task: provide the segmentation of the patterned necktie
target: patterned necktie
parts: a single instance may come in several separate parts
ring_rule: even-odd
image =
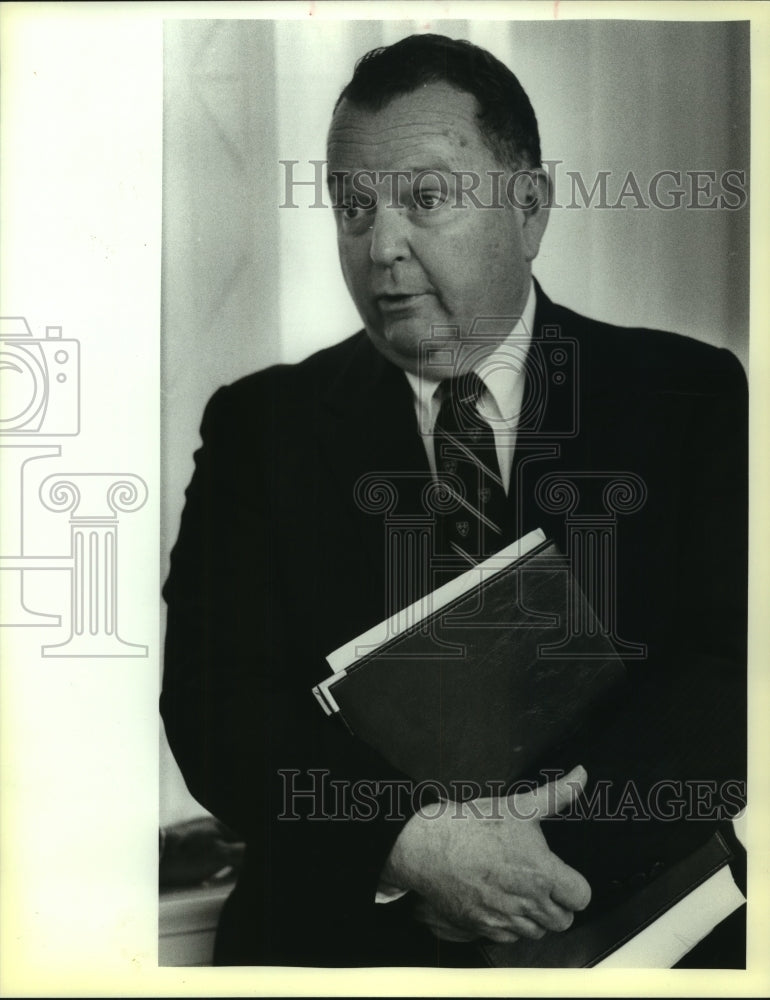
[[[497,552],[509,542],[509,511],[496,452],[494,435],[490,426],[478,412],[476,404],[484,391],[484,384],[474,371],[442,382],[439,388],[442,400],[434,431],[434,445],[438,478],[451,497],[453,509],[438,518],[438,548],[443,554],[458,556],[467,563],[476,563]]]

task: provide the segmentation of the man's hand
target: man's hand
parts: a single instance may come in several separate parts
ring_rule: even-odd
[[[245,847],[239,836],[213,817],[204,816],[175,824],[161,831],[161,845],[159,869],[159,882],[161,887],[195,886],[220,878],[239,868],[243,859]]]
[[[520,937],[541,938],[548,931],[563,931],[572,924],[574,912],[586,908],[592,894],[586,879],[551,852],[540,829],[540,819],[559,813],[583,788],[587,777],[581,766],[556,781],[510,798],[485,798],[466,803],[446,803],[438,815],[435,807],[420,811],[409,821],[396,842],[383,872],[384,881],[414,891],[422,897],[415,914],[440,937],[451,940],[470,940],[481,936],[496,942],[513,942]]]

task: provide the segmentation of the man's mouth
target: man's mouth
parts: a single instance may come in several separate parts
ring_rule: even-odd
[[[401,293],[395,294],[389,293],[376,296],[376,300],[381,311],[389,313],[402,311],[413,307],[429,293],[423,292],[414,292],[410,293]]]

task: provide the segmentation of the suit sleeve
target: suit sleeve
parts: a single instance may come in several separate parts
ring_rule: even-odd
[[[334,965],[335,947],[347,942],[337,964],[348,964],[348,955],[357,951],[354,940],[365,935],[382,866],[406,818],[378,798],[377,780],[394,777],[381,759],[325,718],[310,692],[308,655],[302,620],[285,627],[286,609],[280,615],[273,583],[284,573],[302,570],[286,566],[276,538],[273,447],[266,429],[274,426],[271,408],[277,405],[268,378],[253,387],[262,408],[257,418],[230,387],[219,391],[207,406],[201,427],[202,447],[198,450],[164,593],[168,613],[161,709],[171,747],[192,794],[217,817],[242,834],[248,843],[244,879],[251,884],[256,902],[252,930],[255,960],[291,964],[306,961]],[[304,925],[316,928],[311,942],[297,933]],[[358,780],[358,798],[349,795]]]

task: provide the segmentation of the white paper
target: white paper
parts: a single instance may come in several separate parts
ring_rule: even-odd
[[[729,867],[725,866],[671,908],[627,943],[597,964],[596,968],[671,968],[722,921],[744,903],[745,899],[735,882]]]
[[[473,567],[335,650],[326,657],[333,673],[340,673],[361,657],[395,636],[401,634],[418,622],[474,588],[486,579],[501,571],[545,540],[545,535],[541,529],[535,529],[478,565]]]

